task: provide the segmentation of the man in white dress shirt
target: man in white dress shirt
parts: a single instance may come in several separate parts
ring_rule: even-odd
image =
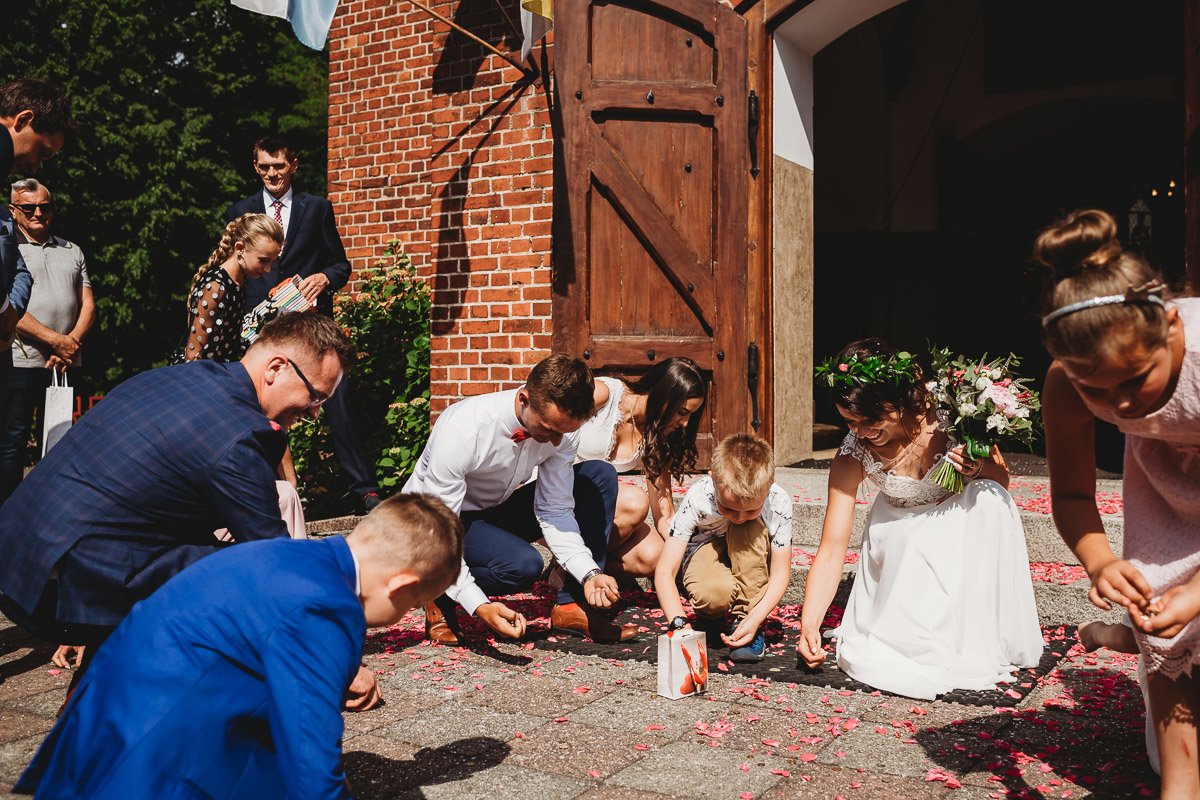
[[[440,643],[457,644],[456,603],[500,635],[519,639],[525,632],[525,617],[492,597],[526,591],[543,571],[543,559],[531,543],[542,538],[567,575],[550,617],[553,631],[588,637],[598,642],[626,641],[636,636],[636,626],[616,626],[609,610],[620,599],[616,580],[602,572],[618,493],[615,469],[603,461],[587,461],[573,466],[578,444],[577,431],[594,412],[594,381],[588,366],[578,359],[560,353],[537,363],[522,388],[467,398],[449,407],[438,418],[416,468],[402,491],[434,494],[462,517],[466,530],[463,567],[455,584],[425,609],[427,636]]]

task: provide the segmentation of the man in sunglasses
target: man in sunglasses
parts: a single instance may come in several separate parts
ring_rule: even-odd
[[[43,161],[56,155],[63,146],[66,134],[75,127],[70,114],[70,102],[60,88],[46,81],[30,78],[22,78],[0,87],[0,181],[14,171],[29,175],[36,173]],[[25,310],[30,295],[32,280],[19,253],[14,222],[7,209],[0,206],[0,339],[6,345]],[[7,370],[7,358],[0,369]]]
[[[355,356],[354,346],[330,318],[316,314],[288,314],[268,324],[240,362],[195,361],[141,373],[118,386],[82,418],[31,472],[6,502],[0,520],[0,611],[38,638],[66,645],[87,645],[83,665],[135,604],[190,564],[228,545],[215,539],[212,531],[226,527],[235,543],[289,536],[277,503],[275,475],[287,442],[285,430],[304,416],[315,416],[337,387]]]
[[[95,305],[84,256],[78,245],[52,234],[53,206],[49,189],[32,177],[13,183],[9,206],[17,225],[17,238],[21,254],[34,280],[33,289],[25,315],[18,321],[17,336],[11,347],[12,366],[5,383],[0,383],[0,504],[9,496],[21,480],[35,410],[41,405],[53,371],[82,366],[81,345],[95,318]]]

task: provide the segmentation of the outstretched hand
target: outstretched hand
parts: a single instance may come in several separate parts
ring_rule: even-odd
[[[55,666],[62,668],[80,668],[85,650],[85,646],[79,645],[60,645],[50,659]]]
[[[1175,638],[1200,612],[1200,593],[1185,584],[1168,590],[1154,603],[1146,608],[1146,613],[1140,615],[1140,620],[1134,617],[1141,629],[1148,634],[1163,638]]]
[[[1152,589],[1140,571],[1126,560],[1113,559],[1097,572],[1089,592],[1089,600],[1098,607],[1110,611],[1114,603],[1128,609],[1132,608],[1143,610],[1150,604]]]
[[[475,612],[475,616],[497,634],[507,638],[520,639],[525,633],[527,624],[523,615],[498,602],[491,602],[480,605]]]
[[[376,707],[382,699],[382,695],[373,672],[360,664],[358,672],[349,687],[344,705],[348,711],[365,711]]]
[[[749,644],[753,639],[758,630],[758,625],[752,622],[749,617],[745,617],[731,633],[727,634],[722,633],[720,636],[721,640],[730,648],[738,648]]]
[[[584,594],[587,603],[596,608],[609,608],[619,601],[620,597],[617,580],[611,576],[601,573],[593,577],[583,584]]]
[[[797,644],[797,654],[805,663],[808,668],[817,668],[825,661],[827,654],[823,648],[819,628],[815,626],[802,626],[802,632]]]

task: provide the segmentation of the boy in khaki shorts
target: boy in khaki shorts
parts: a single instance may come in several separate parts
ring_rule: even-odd
[[[710,475],[691,486],[675,516],[654,577],[659,601],[672,630],[692,627],[684,612],[676,577],[682,574],[681,583],[696,614],[696,627],[710,630],[729,630],[720,637],[731,648],[730,659],[736,662],[756,662],[762,659],[766,647],[761,627],[785,593],[789,581],[792,531],[792,501],[790,495],[774,482],[774,459],[770,444],[744,433],[726,437],[712,452]],[[731,618],[728,629],[723,624],[727,612]]]

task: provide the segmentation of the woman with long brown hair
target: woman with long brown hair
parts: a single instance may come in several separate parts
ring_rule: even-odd
[[[697,363],[687,357],[672,357],[658,363],[637,381],[629,384],[611,377],[597,377],[594,399],[597,413],[580,430],[580,443],[577,460],[604,460],[614,465],[619,473],[640,469],[645,477],[645,488],[623,481],[619,489],[616,514],[610,538],[608,570],[614,574],[635,577],[652,577],[673,517],[672,479],[681,480],[686,473],[694,471],[697,458],[696,439],[706,401],[706,382]],[[654,525],[647,522],[648,512]]]

